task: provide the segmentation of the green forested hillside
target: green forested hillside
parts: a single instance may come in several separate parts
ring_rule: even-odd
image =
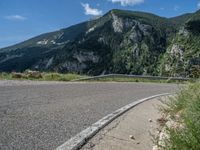
[[[184,15],[172,18],[164,18],[149,13],[120,10],[112,10],[98,19],[89,21],[64,29],[50,33],[44,34],[19,44],[6,48],[0,50],[0,71],[23,71],[27,69],[45,71],[68,72],[75,72],[95,75],[109,73],[143,74],[153,75],[176,76],[193,76],[195,77],[199,75],[199,68],[200,64],[199,59],[199,55],[200,51],[199,46],[200,43],[199,12]]]
[[[177,32],[175,36],[172,37],[172,41],[167,48],[167,50],[162,59],[161,58],[160,73],[161,75],[176,76],[182,76],[197,77],[195,78],[200,77],[200,13],[199,11],[194,14],[187,20],[185,21],[183,25],[179,27],[179,31]]]

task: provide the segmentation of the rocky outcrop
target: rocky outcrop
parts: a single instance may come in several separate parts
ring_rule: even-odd
[[[165,53],[163,58],[161,59],[160,72],[161,75],[174,76],[193,77],[195,76],[197,79],[200,75],[200,61],[197,60],[200,60],[199,48],[199,41],[200,37],[195,35],[191,32],[190,32],[184,27],[180,27],[180,28],[176,35],[173,39],[172,42],[167,49],[166,53]]]
[[[187,38],[189,36],[189,32],[186,28],[185,30],[185,27],[181,27],[178,33],[178,35],[183,36]]]
[[[83,72],[83,70],[87,68],[87,65],[83,63],[75,62],[67,61],[61,65],[58,69],[61,70],[65,70],[69,72],[79,72],[79,73]]]
[[[145,74],[150,75],[177,76],[189,76],[192,72],[196,74],[200,65],[199,50],[200,35],[194,33],[198,21],[188,24],[188,18],[192,16],[192,14],[169,19],[161,17],[148,13],[117,10],[113,10],[102,16],[102,17],[75,25],[68,28],[45,34],[36,37],[19,44],[6,48],[0,50],[0,71],[23,71],[27,69],[32,69],[42,71],[78,72],[96,75],[103,73]]]
[[[94,52],[80,52],[79,54],[75,53],[73,56],[73,58],[77,59],[79,63],[88,62],[88,61],[94,63],[98,63],[99,61],[99,56],[95,55]]]
[[[182,74],[184,73],[184,67],[183,69],[184,63],[184,48],[182,47],[178,44],[174,44],[170,47],[169,47],[165,55],[161,66],[163,67],[162,73],[165,74],[167,74],[169,76],[180,76],[181,73],[184,77],[186,75]]]
[[[117,32],[122,33],[123,31],[124,24],[123,26],[123,20],[117,16],[113,13],[112,14],[113,21],[112,25],[115,32]]]

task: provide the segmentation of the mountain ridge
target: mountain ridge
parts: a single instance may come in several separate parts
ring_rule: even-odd
[[[42,71],[73,72],[91,74],[95,75],[107,73],[145,74],[156,75],[166,75],[173,76],[177,75],[182,76],[190,76],[191,72],[187,70],[185,75],[176,71],[169,72],[163,71],[166,60],[167,61],[166,54],[174,42],[179,35],[180,32],[188,32],[187,36],[191,36],[196,38],[189,30],[191,27],[195,26],[191,18],[199,18],[199,11],[182,15],[177,17],[169,18],[161,17],[150,13],[133,11],[129,11],[114,9],[97,19],[85,22],[53,32],[40,35],[18,44],[6,48],[0,49],[0,71],[23,71],[27,69],[32,69]],[[199,55],[199,50],[195,50],[198,52],[192,55]],[[189,28],[187,27],[188,23],[192,23]],[[196,39],[194,43],[198,44],[197,38]]]
[[[1,48],[0,49],[1,50],[7,49],[17,45],[21,44],[30,40],[32,40],[38,37],[44,36],[44,35],[53,33],[58,32],[62,30],[64,30],[78,25],[89,22],[91,20],[87,20],[89,21],[86,21],[79,23],[76,24],[68,27],[66,28],[59,29],[54,31],[49,32],[40,34],[38,35],[23,41],[19,43],[8,46]],[[153,14],[153,13],[138,11],[125,10],[117,9],[113,9],[107,12],[107,13],[102,16],[102,17],[110,14],[111,12],[116,11],[128,12],[132,13],[141,14],[141,13],[150,15],[158,17],[165,19],[172,19],[177,17],[172,17],[168,18],[166,17],[162,17],[158,15]],[[193,13],[186,13],[188,14],[182,14],[184,15],[188,15]],[[181,14],[180,16],[176,16],[178,17],[182,16]],[[98,18],[94,20],[100,19]]]

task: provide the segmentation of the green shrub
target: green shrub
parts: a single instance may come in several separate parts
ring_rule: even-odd
[[[199,29],[200,24],[200,20],[191,20],[193,21],[189,21],[186,25],[186,28],[194,34],[199,34],[200,32],[200,27]]]
[[[70,81],[84,77],[85,76],[83,76],[76,74],[72,74],[70,73],[66,74],[52,73],[43,73],[42,77],[43,75],[43,80],[54,81]]]
[[[15,79],[22,80],[38,80],[42,81],[40,80],[47,81],[70,81],[81,78],[86,77],[86,76],[75,74],[69,73],[65,74],[57,73],[49,73],[45,72],[41,73],[42,72],[36,71],[26,70],[25,72],[21,73],[17,72],[7,73],[0,73],[0,77],[1,81],[2,79],[17,80]]]
[[[44,80],[53,81],[55,80],[56,81],[60,80],[61,76],[60,74],[56,73],[43,73],[42,75]]]
[[[162,147],[163,150],[200,150],[200,82],[198,82],[194,84],[190,84],[187,88],[183,89],[180,93],[167,104],[167,108],[165,109],[165,113],[166,111],[170,114],[172,118],[179,112],[181,112],[180,117],[181,115],[181,122],[178,122],[182,124],[183,124],[184,128],[182,129],[171,128],[167,128],[167,131],[170,136],[170,138],[165,140],[165,147]]]
[[[13,78],[20,79],[24,77],[25,76],[21,73],[13,72],[11,73],[12,77]]]

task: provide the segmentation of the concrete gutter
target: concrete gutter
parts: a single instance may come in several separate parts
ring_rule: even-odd
[[[163,96],[172,95],[169,93],[165,93],[161,94],[155,95],[142,99],[141,99],[125,106],[106,116],[101,119],[92,125],[90,126],[86,129],[82,131],[70,139],[60,146],[55,149],[57,150],[76,150],[80,148],[82,146],[92,137],[100,130],[103,128],[115,119],[132,108],[146,101],[159,97]]]

